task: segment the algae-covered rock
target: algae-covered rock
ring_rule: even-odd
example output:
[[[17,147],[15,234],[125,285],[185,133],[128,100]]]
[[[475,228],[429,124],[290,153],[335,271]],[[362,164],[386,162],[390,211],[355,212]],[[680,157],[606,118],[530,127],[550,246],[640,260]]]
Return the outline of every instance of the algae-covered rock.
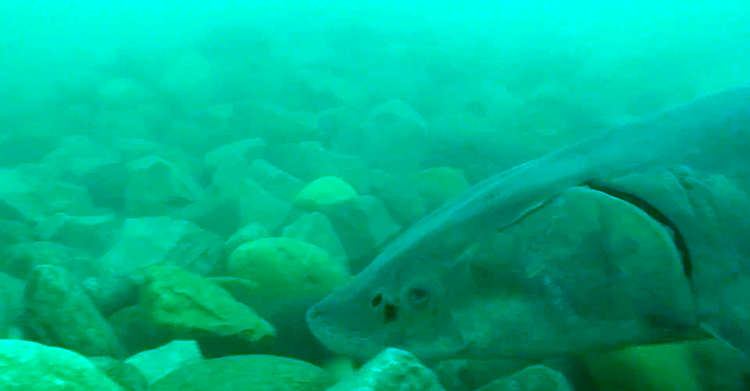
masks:
[[[526,368],[514,374],[494,381],[476,391],[572,391],[572,389],[563,375],[560,373],[542,365],[535,365]]]
[[[212,335],[221,337],[234,336],[251,343],[268,343],[277,335],[273,326],[261,318],[250,308],[238,302],[225,290],[196,274],[180,268],[163,266],[165,267],[153,267],[148,270],[141,292],[141,300],[140,305],[154,323],[167,328],[179,336],[191,337]]]
[[[347,281],[349,274],[342,264],[331,259],[325,251],[314,245],[300,240],[288,238],[265,238],[241,245],[231,254],[227,266],[227,270],[230,276],[252,280],[260,285],[259,291],[262,296],[270,299],[304,297],[325,294]]]
[[[25,298],[27,305],[27,322],[37,339],[46,344],[67,348],[88,356],[125,357],[126,351],[113,330],[81,287],[63,267],[49,265],[41,265],[33,268],[27,279]]]
[[[299,191],[292,202],[295,206],[315,211],[325,210],[328,206],[345,201],[357,196],[357,191],[342,179],[334,176],[326,176],[315,180],[307,185]]]
[[[38,343],[20,340],[0,340],[0,367],[2,371],[0,375],[0,389],[4,390],[65,391],[124,391],[121,387],[97,369],[93,363],[79,354],[65,349],[46,346]]]
[[[148,391],[321,391],[332,385],[333,379],[326,371],[306,362],[289,358],[266,355],[246,355],[242,356],[232,356],[213,359],[185,366],[169,374],[152,385]]]
[[[444,391],[436,375],[421,363],[415,356],[408,352],[393,348],[388,348],[380,353],[361,368],[356,374],[332,387],[329,391]]]

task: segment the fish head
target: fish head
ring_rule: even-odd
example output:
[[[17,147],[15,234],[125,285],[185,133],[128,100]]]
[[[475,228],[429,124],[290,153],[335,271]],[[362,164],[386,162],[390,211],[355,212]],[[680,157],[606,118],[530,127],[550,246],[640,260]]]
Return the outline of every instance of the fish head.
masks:
[[[420,256],[410,261],[388,262],[378,267],[370,267],[356,276],[352,282],[327,296],[308,311],[307,322],[314,335],[332,351],[361,359],[369,359],[387,347],[394,347],[409,351],[421,357],[449,357],[464,347],[464,342],[452,319],[451,309],[458,304],[445,288],[445,283],[454,281],[451,264]]]

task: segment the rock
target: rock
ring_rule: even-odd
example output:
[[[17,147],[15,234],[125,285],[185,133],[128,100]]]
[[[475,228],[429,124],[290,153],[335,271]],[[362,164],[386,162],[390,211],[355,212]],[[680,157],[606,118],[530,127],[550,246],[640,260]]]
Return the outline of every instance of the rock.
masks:
[[[102,145],[98,145],[85,136],[71,136],[63,139],[58,147],[44,158],[44,162],[54,167],[58,170],[75,178],[81,177],[90,171],[102,166],[113,164],[120,163],[121,158],[117,152]]]
[[[45,344],[67,348],[88,356],[99,356],[122,357],[126,355],[125,349],[106,320],[101,315],[92,301],[64,268],[51,265],[41,265],[33,268],[27,279],[25,295],[27,306],[27,326],[35,334],[37,339]]]
[[[277,199],[254,181],[250,179],[245,179],[239,191],[238,197],[240,220],[241,225],[245,226],[252,223],[257,223],[261,224],[267,228],[270,233],[281,227],[286,221],[291,210],[291,204]]]
[[[88,359],[97,367],[97,369],[119,385],[126,391],[143,391],[147,389],[148,383],[144,375],[134,366],[128,363],[114,359],[110,357],[92,357]]]
[[[446,391],[440,384],[436,375],[422,364],[409,352],[393,348],[388,348],[380,353],[366,364],[352,377],[341,382],[328,390],[330,391]]]
[[[166,217],[146,217],[148,218],[126,219],[116,242],[99,260],[103,268],[116,275],[139,275],[148,267],[157,265],[164,266],[174,265],[202,274],[208,274],[220,260],[223,252],[223,241],[216,235],[202,229],[193,223],[181,220],[176,220]]]
[[[198,155],[192,154],[177,146],[178,147],[163,147],[155,156],[165,160],[175,165],[183,172],[189,175],[202,186],[203,183],[207,183],[210,178],[210,170],[205,167],[204,159]]]
[[[97,257],[103,254],[113,243],[119,228],[119,222],[114,214],[110,214],[94,216],[73,216],[62,213],[57,213],[42,220],[39,224],[38,229],[40,240],[56,242],[73,248],[77,248]]]
[[[356,260],[372,252],[399,232],[402,228],[394,222],[387,209],[381,200],[373,196],[365,195],[355,197],[349,200],[335,204],[327,210],[326,214],[330,219],[335,230],[338,234],[350,260]]]
[[[234,165],[240,162],[247,164],[251,163],[258,158],[262,158],[266,147],[266,142],[260,138],[249,138],[221,146],[208,152],[205,157],[205,163],[208,168],[215,170],[224,165]]]
[[[692,360],[701,390],[739,390],[746,386],[748,380],[747,376],[750,371],[750,359],[740,351],[719,339],[711,339],[688,343],[692,352]]]
[[[282,233],[282,237],[284,237],[301,240],[314,245],[326,251],[333,260],[340,263],[347,270],[349,270],[349,262],[343,246],[328,217],[320,212],[313,212],[301,216],[294,222],[283,229]]]
[[[308,184],[297,193],[293,200],[293,204],[298,207],[313,211],[319,211],[324,210],[334,204],[354,198],[357,194],[356,190],[343,180],[337,177],[328,176],[319,178]]]
[[[107,130],[110,134],[114,134],[121,137],[136,138],[153,138],[158,122],[163,122],[164,113],[160,117],[158,112],[149,112],[157,107],[155,104],[142,103],[132,108],[115,108],[98,112],[95,118],[97,126]]]
[[[196,181],[187,173],[181,170],[178,166],[159,157],[151,156],[131,161],[127,166],[129,174],[129,184],[126,191],[125,204],[127,212],[132,216],[147,216],[162,215],[166,211],[188,205],[201,199],[203,195],[202,190]]]
[[[199,275],[177,267],[162,267],[149,268],[140,296],[140,306],[148,315],[152,322],[173,332],[177,338],[193,338],[208,335],[214,335],[220,337],[235,336],[252,344],[268,344],[276,335],[275,329],[248,307],[238,302],[227,292]]]
[[[26,221],[36,221],[45,216],[60,212],[78,215],[90,215],[98,213],[85,188],[47,178],[35,178],[22,172],[15,170],[0,169],[0,217],[11,220]]]
[[[107,80],[99,86],[97,92],[99,100],[104,106],[112,108],[131,108],[153,97],[153,93],[148,88],[138,81],[126,78],[113,78]]]
[[[566,379],[562,374],[542,365],[535,365],[526,368],[510,376],[496,380],[489,384],[476,391],[572,391]]]
[[[23,281],[0,271],[0,339],[9,338],[15,328],[19,325],[18,322],[25,310],[25,306],[24,295],[25,285]]]
[[[215,92],[216,84],[216,77],[212,65],[208,59],[196,51],[187,51],[177,57],[175,61],[165,70],[161,78],[158,82],[158,86],[160,91],[176,98],[184,109],[189,110],[205,107],[210,101],[210,96]]]
[[[299,69],[293,76],[288,90],[284,97],[284,105],[290,108],[315,112],[350,105],[358,104],[367,98],[366,92],[357,85],[326,71],[315,69]]]
[[[277,104],[265,101],[246,101],[234,105],[231,123],[241,125],[251,132],[253,136],[262,138],[270,143],[285,143],[306,141],[320,139],[320,134],[315,115],[309,112],[289,110]]]
[[[38,343],[20,340],[0,340],[0,368],[3,368],[3,374],[0,378],[0,389],[11,390],[20,390],[51,391],[55,390],[86,391],[123,391],[123,389],[101,372],[97,368],[92,362],[79,354],[65,349],[46,346]]]
[[[364,141],[361,136],[362,119],[365,104],[356,106],[347,106],[334,108],[322,111],[318,115],[318,124],[322,133],[327,136],[322,143],[327,149],[342,154],[359,156],[363,151],[365,146]]]
[[[439,167],[423,170],[414,174],[410,175],[410,179],[414,182],[420,193],[427,201],[427,205],[428,211],[432,211],[444,204],[462,195],[470,186],[468,182],[461,171],[451,167]]]
[[[446,143],[453,139],[465,140],[466,136],[481,134],[489,134],[498,133],[492,125],[491,121],[483,116],[477,114],[470,111],[458,110],[444,110],[431,117],[429,122],[431,132],[430,137],[431,141]]]
[[[135,354],[146,350],[153,349],[168,343],[174,339],[174,335],[166,328],[160,327],[152,322],[149,316],[142,309],[139,305],[134,305],[122,309],[109,316],[108,320],[116,334],[125,346],[129,355]]]
[[[426,120],[417,112],[405,102],[400,100],[391,100],[376,107],[365,117],[362,135],[364,140],[365,148],[362,155],[368,163],[375,167],[391,173],[408,173],[418,170],[426,149],[428,126]]]
[[[173,210],[167,215],[176,220],[184,220],[192,222],[201,228],[214,233],[224,238],[228,238],[241,227],[240,202],[238,195],[215,194],[212,192],[206,192],[206,195],[199,201],[179,209]]]
[[[221,126],[205,125],[197,123],[190,118],[183,118],[177,117],[171,120],[169,124],[160,129],[159,136],[159,141],[161,145],[177,147],[193,156],[203,156],[213,149],[236,140],[236,129],[233,134],[227,126]]]
[[[140,158],[151,156],[157,154],[162,148],[159,144],[142,138],[132,138],[120,137],[113,140],[110,146],[121,155],[124,162],[128,162]]]
[[[333,383],[330,375],[322,369],[306,362],[289,358],[266,355],[242,355],[236,356],[224,357],[187,365],[165,376],[150,387],[148,391],[258,391],[262,390],[275,391],[323,391]]]
[[[94,258],[84,251],[68,247],[54,242],[38,241],[34,242],[27,242],[6,246],[0,250],[0,270],[5,270],[10,274],[24,279],[34,267],[42,265],[52,265],[59,266],[72,273],[77,284],[81,284],[88,278],[101,276],[101,269]]]
[[[403,177],[396,177],[381,170],[373,170],[371,177],[373,195],[377,197],[383,201],[393,217],[398,224],[404,227],[410,226],[422,218],[427,214],[427,201],[420,193],[420,189],[416,186],[414,182]]]
[[[270,235],[267,229],[262,225],[258,223],[251,223],[246,226],[231,236],[225,245],[225,250],[226,254],[231,254],[235,249],[244,244],[260,239],[269,237]]]
[[[32,222],[12,220],[12,219],[0,219],[0,246],[34,241],[37,239],[36,232],[36,225]],[[0,209],[3,207],[0,203]]]
[[[275,300],[322,296],[345,283],[349,277],[348,271],[339,263],[331,259],[325,251],[314,245],[300,240],[288,238],[263,238],[240,246],[231,254],[227,266],[228,274],[233,277],[248,279],[260,285],[258,300]]]
[[[694,363],[693,347],[688,343],[674,343],[645,346],[637,346],[599,354],[591,354],[584,357],[583,361],[597,388],[603,390],[654,390],[695,391],[706,389],[698,383],[699,375],[705,375],[702,366],[699,372]]]
[[[118,163],[115,163],[107,165],[103,165],[92,169],[76,179],[76,183],[87,188],[93,202],[96,206],[108,208],[118,211],[124,211],[126,193],[129,183],[129,173],[127,165]]]
[[[298,193],[306,185],[303,181],[281,170],[262,159],[255,159],[249,167],[250,178],[260,185],[264,189],[278,199],[285,202],[291,202]]]
[[[40,201],[43,215],[49,215],[57,213],[66,213],[80,216],[97,215],[103,212],[95,206],[86,188],[76,185],[64,182],[56,182],[52,183],[44,183],[37,187],[35,194]]]
[[[102,315],[109,316],[118,311],[124,308],[137,304],[139,292],[140,284],[138,277],[112,273],[105,270],[100,277],[90,277],[83,282],[83,286],[86,292],[97,307]]]
[[[6,167],[10,168],[21,164],[39,162],[57,146],[57,140],[52,138],[24,133],[14,134],[8,129],[6,134],[0,135],[0,167]]]
[[[30,177],[16,170],[4,169],[0,169],[0,217],[5,219],[21,221],[31,220],[36,218],[44,212],[34,198],[34,193],[36,185],[35,181]]]
[[[324,149],[319,142],[302,142],[300,143],[275,145],[266,151],[266,159],[279,168],[305,181],[311,181],[321,177],[332,176],[338,177],[353,187],[361,194],[367,194],[370,189],[369,169],[363,159],[357,156],[343,155]]]
[[[148,385],[151,385],[173,371],[187,365],[204,361],[198,344],[194,341],[173,341],[156,349],[141,352],[127,359],[125,362],[135,367],[145,376]]]
[[[511,375],[531,365],[538,364],[540,361],[517,359],[454,359],[442,360],[430,367],[438,377],[441,383],[447,390],[456,391],[473,391],[492,382],[493,381],[505,376]]]

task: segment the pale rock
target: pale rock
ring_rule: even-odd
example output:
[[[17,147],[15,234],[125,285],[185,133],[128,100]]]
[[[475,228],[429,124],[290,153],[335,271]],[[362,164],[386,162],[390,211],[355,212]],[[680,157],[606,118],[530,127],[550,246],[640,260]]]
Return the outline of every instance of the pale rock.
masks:
[[[198,345],[195,341],[184,341],[176,340],[157,348],[141,352],[124,361],[139,369],[145,376],[149,385],[154,383],[171,372],[186,365],[202,361],[203,356]]]
[[[132,275],[139,275],[148,267],[157,265],[162,266],[172,265],[179,266],[203,275],[208,274],[219,261],[223,252],[223,241],[216,235],[200,228],[192,222],[181,220],[175,220],[168,217],[148,217],[146,218],[132,218],[125,221],[116,242],[99,260],[101,266],[113,274]]]

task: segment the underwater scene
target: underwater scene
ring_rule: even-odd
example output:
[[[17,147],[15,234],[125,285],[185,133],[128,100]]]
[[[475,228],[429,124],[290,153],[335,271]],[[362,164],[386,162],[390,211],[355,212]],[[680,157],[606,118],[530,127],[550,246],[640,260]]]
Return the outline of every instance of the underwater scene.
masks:
[[[4,0],[0,12],[0,391],[611,391],[618,390],[693,391],[750,390],[750,2],[743,0],[497,0],[296,0],[112,0]]]

